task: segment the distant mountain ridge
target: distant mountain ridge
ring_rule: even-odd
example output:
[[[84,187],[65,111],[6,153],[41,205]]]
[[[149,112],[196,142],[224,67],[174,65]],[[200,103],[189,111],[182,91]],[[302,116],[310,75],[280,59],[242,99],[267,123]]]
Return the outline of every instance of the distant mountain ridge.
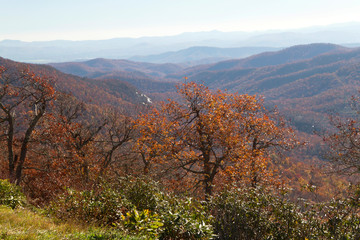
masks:
[[[292,119],[293,124],[300,130],[310,133],[315,130],[322,129],[328,120],[328,113],[335,111],[341,113],[350,112],[348,101],[352,95],[356,95],[360,89],[360,49],[340,49],[334,48],[335,50],[318,55],[309,59],[300,60],[276,65],[270,65],[266,64],[262,67],[246,67],[249,60],[255,59],[252,57],[244,60],[244,62],[236,61],[237,64],[218,70],[214,70],[213,65],[198,71],[193,70],[187,73],[189,79],[196,82],[203,83],[213,89],[226,89],[232,92],[261,95],[265,97],[267,105],[278,106],[281,111],[288,117]],[[282,51],[287,52],[298,48],[294,47]],[[274,63],[279,55],[274,54]],[[270,56],[262,55],[266,59]],[[260,54],[257,59],[262,59]],[[177,76],[180,80],[181,75]],[[288,58],[289,61],[294,58]]]
[[[196,46],[176,51],[168,52],[156,55],[140,56],[131,57],[130,60],[135,61],[155,63],[177,63],[191,65],[195,65],[213,63],[228,59],[241,58],[249,57],[249,56],[267,51],[274,51],[279,50],[279,48],[263,47],[251,47],[229,48],[222,48],[202,46]]]
[[[346,101],[360,89],[360,49],[351,49],[331,44],[312,44],[296,46],[274,52],[268,52],[245,58],[192,67],[187,69],[182,68],[174,69],[172,73],[156,78],[147,73],[148,69],[146,63],[133,63],[139,72],[126,72],[127,63],[121,68],[126,71],[120,72],[105,72],[106,67],[101,69],[98,64],[95,72],[102,72],[96,76],[100,79],[108,79],[128,81],[143,91],[153,94],[159,93],[164,94],[169,93],[169,98],[174,90],[175,83],[183,81],[185,75],[191,81],[202,83],[213,89],[226,89],[231,92],[261,95],[265,97],[267,106],[278,106],[293,122],[299,130],[310,133],[316,128],[320,128],[327,120],[327,112],[331,110],[340,111],[345,111]],[[150,65],[164,75],[163,65]],[[75,70],[67,63],[68,70]],[[93,76],[92,69],[87,76]],[[91,64],[87,63],[89,69]]]
[[[332,53],[332,52],[348,50],[349,49],[339,45],[322,43],[317,43],[313,44],[303,45],[298,45],[283,49],[283,50],[260,53],[246,58],[240,59],[234,59],[225,61],[221,61],[217,63],[187,69],[188,72],[202,70],[213,71],[228,70],[242,68],[251,68],[269,66],[284,64],[303,60],[312,58],[319,55],[326,53]]]
[[[185,68],[179,65],[168,63],[161,64],[145,63],[135,62],[127,60],[107,59],[97,58],[99,59],[93,59],[88,61],[80,62],[55,63],[48,64],[58,69],[63,72],[72,74],[84,77],[84,76],[88,76],[91,74],[97,74],[115,72],[124,71],[128,72],[141,73],[149,76],[156,77],[161,77],[178,72]]]
[[[306,44],[324,42],[343,45],[348,45],[359,46],[360,32],[360,23],[348,23],[346,24],[325,26],[302,29],[280,30],[253,32],[223,32],[217,31],[185,33],[173,36],[155,37],[127,38],[119,38],[103,40],[71,41],[60,40],[56,41],[32,42],[25,42],[14,40],[6,40],[0,41],[0,56],[8,58],[17,61],[37,63],[81,61],[97,58],[118,59],[130,59],[135,56],[142,56],[155,55],[182,50],[196,46],[203,46],[221,48],[262,47],[277,48],[283,48],[301,44]]]
[[[170,74],[174,74],[182,71],[185,69],[181,65],[171,64],[159,64],[136,62],[125,60],[97,59],[82,62],[56,63],[49,64],[62,72],[89,78],[117,82],[115,81],[128,82],[140,90],[147,93],[158,92],[166,92],[175,90],[175,81],[165,77]]]
[[[95,104],[100,106],[105,104],[119,107],[122,106],[137,104],[148,103],[148,100],[146,96],[142,96],[140,91],[127,82],[118,80],[111,83],[107,80],[107,84],[103,84],[98,80],[96,81],[92,79],[80,77],[63,73],[48,65],[29,64],[21,63],[6,59],[0,57],[0,66],[4,67],[9,71],[21,71],[25,69],[29,69],[35,73],[35,74],[46,75],[55,80],[55,89],[61,92],[72,93],[77,99],[86,103]]]
[[[356,70],[360,64],[360,49],[350,51],[346,51],[337,53],[320,55],[308,60],[298,61],[292,63],[277,65],[260,67],[244,68],[232,68],[225,70],[214,71],[212,70],[201,71],[188,76],[189,78],[195,81],[201,81],[214,88],[226,88],[235,91],[247,92],[251,94],[258,93],[263,93],[272,89],[295,82],[299,79],[318,78],[324,74],[328,76],[332,74],[339,74],[340,80],[350,80],[351,77],[354,83],[360,83],[358,75],[351,74],[351,69]],[[324,83],[324,88],[328,87],[328,83]],[[293,95],[289,95],[289,97],[296,97]]]
[[[159,100],[174,97],[175,85],[183,81],[185,76],[191,81],[202,83],[213,89],[226,89],[231,92],[262,95],[266,98],[265,104],[270,107],[277,105],[286,116],[291,119],[299,130],[310,133],[314,130],[322,128],[327,120],[327,113],[331,111],[346,112],[347,100],[360,89],[360,49],[351,49],[331,44],[311,44],[290,47],[279,51],[262,53],[247,58],[221,62],[188,68],[175,64],[159,64],[136,62],[125,60],[95,59],[84,62],[76,62],[53,64],[52,65],[62,71],[82,77],[78,77],[62,73],[49,66],[41,65],[29,65],[40,71],[48,72],[62,79],[58,84],[61,89],[67,90],[71,89],[78,97],[86,100],[95,99],[105,104],[124,104],[137,101],[141,97],[140,91]],[[0,65],[5,61],[12,62],[1,58]],[[141,101],[147,101],[145,97]]]

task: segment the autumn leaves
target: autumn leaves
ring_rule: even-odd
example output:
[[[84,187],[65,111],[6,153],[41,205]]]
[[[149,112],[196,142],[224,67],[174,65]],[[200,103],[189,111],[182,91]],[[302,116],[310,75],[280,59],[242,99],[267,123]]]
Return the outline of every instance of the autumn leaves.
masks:
[[[28,70],[6,74],[4,67],[0,71],[0,110],[1,136],[6,143],[8,169],[9,173],[9,177],[11,181],[20,184],[22,177],[22,173],[27,155],[29,143],[36,127],[55,96],[55,91],[51,83],[51,79],[45,76],[38,76]]]
[[[141,166],[131,174],[153,176],[165,183],[178,182],[190,188],[198,187],[206,198],[213,194],[215,186],[231,182],[239,182],[254,186],[260,183],[269,183],[274,180],[268,166],[271,154],[278,149],[290,149],[297,144],[293,133],[275,111],[265,110],[262,99],[255,96],[235,94],[219,91],[214,92],[203,85],[191,82],[182,84],[177,88],[181,101],[169,100],[159,106],[153,106],[147,111],[133,118],[117,112],[108,111],[107,117],[97,120],[87,114],[88,120],[82,113],[84,106],[70,96],[58,94],[58,100],[53,104],[55,93],[54,87],[46,76],[38,76],[31,72],[18,76],[4,76],[4,69],[1,68],[0,98],[2,135],[5,142],[9,176],[15,183],[21,181],[25,161],[27,166],[32,168],[27,173],[43,178],[55,179],[55,172],[62,172],[56,182],[63,180],[68,182],[80,181],[87,182],[96,180],[100,176],[117,176],[128,171],[120,168],[127,166]],[[16,108],[23,114],[12,114]],[[32,155],[26,155],[31,147]],[[36,150],[42,156],[35,157]],[[123,158],[125,151],[128,158]],[[13,94],[15,88],[18,94]],[[45,112],[49,113],[44,119]]]
[[[297,144],[290,128],[286,127],[284,123],[275,112],[266,111],[261,100],[255,96],[234,94],[220,91],[213,92],[204,86],[190,82],[182,85],[178,88],[178,92],[182,98],[182,102],[169,101],[161,105],[160,109],[154,109],[149,113],[141,117],[136,123],[140,133],[137,143],[138,148],[142,155],[144,163],[147,169],[152,165],[159,164],[184,172],[183,176],[190,176],[195,180],[194,185],[201,183],[206,197],[212,195],[215,182],[221,179],[242,180],[246,181],[253,185],[263,181],[269,181],[270,174],[267,167],[270,152],[278,148],[291,148]]]

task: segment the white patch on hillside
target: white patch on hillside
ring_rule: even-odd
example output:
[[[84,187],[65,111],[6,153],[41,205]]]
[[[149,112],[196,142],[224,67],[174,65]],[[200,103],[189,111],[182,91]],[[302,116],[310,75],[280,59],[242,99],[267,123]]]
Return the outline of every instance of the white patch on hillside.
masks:
[[[143,102],[143,104],[151,104],[152,102],[150,98],[146,95],[142,93],[138,94],[140,93],[136,92],[137,95],[142,97],[146,98],[146,101],[148,102]]]

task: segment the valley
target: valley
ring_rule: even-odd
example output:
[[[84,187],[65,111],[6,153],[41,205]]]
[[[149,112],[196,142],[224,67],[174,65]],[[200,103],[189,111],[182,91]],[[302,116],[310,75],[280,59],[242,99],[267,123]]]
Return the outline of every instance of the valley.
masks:
[[[175,92],[175,85],[183,81],[186,76],[188,80],[204,84],[212,89],[220,89],[243,94],[254,94],[264,97],[269,107],[277,106],[294,125],[297,129],[310,133],[314,131],[324,131],[327,126],[328,113],[346,111],[348,97],[356,94],[360,84],[359,79],[360,53],[358,49],[346,48],[338,45],[328,44],[312,44],[291,47],[280,51],[268,52],[237,60],[229,60],[211,64],[188,67],[172,64],[153,64],[121,60],[99,59],[82,62],[49,64],[63,72],[83,77],[94,78],[100,81],[125,81],[156,100],[164,100]]]
[[[132,1],[96,0],[60,1],[37,0],[33,1],[2,1],[0,19],[0,150],[0,239],[9,240],[67,239],[82,240],[342,240],[360,240],[360,1],[348,0],[255,1],[219,0],[196,1],[142,0]]]
[[[30,146],[37,151],[30,151],[30,159],[35,158],[43,145],[52,148],[52,144],[60,148],[49,155],[55,170],[51,176],[43,174],[50,170],[45,156],[34,162],[25,163],[24,184],[31,192],[32,198],[36,197],[46,202],[53,197],[46,193],[51,189],[61,192],[60,188],[68,181],[76,179],[79,189],[88,184],[84,182],[98,174],[107,174],[112,177],[121,176],[151,176],[180,194],[184,191],[184,183],[190,188],[197,197],[205,195],[192,186],[197,177],[187,176],[186,171],[178,169],[175,175],[166,173],[176,166],[171,164],[168,169],[161,164],[166,159],[173,136],[162,136],[171,132],[172,126],[164,122],[166,118],[162,115],[173,111],[178,115],[180,110],[174,110],[185,102],[184,91],[188,91],[191,96],[192,90],[183,87],[194,85],[204,89],[197,93],[205,99],[209,97],[210,91],[222,102],[225,94],[253,97],[248,106],[242,105],[245,109],[255,103],[263,104],[265,118],[260,117],[257,121],[264,121],[264,129],[257,134],[265,139],[258,142],[259,146],[266,145],[263,141],[268,141],[294,134],[297,140],[280,141],[280,145],[293,144],[291,151],[276,150],[264,153],[267,167],[256,174],[265,174],[269,171],[276,174],[275,181],[282,182],[281,186],[291,188],[287,198],[294,202],[300,197],[316,202],[327,201],[331,196],[345,194],[346,185],[357,181],[355,176],[350,176],[334,174],[328,159],[329,148],[322,139],[335,131],[337,126],[331,121],[331,117],[338,116],[342,119],[357,116],[350,102],[352,96],[359,96],[360,82],[360,50],[333,44],[319,44],[299,45],[280,50],[260,53],[245,58],[228,60],[198,65],[191,65],[176,63],[150,63],[127,60],[98,58],[86,61],[67,62],[44,64],[30,64],[0,58],[0,64],[5,70],[4,75],[21,78],[24,71],[51,78],[57,95],[53,108],[38,128],[40,141],[34,139]],[[218,192],[228,180],[221,175],[214,179],[214,191]],[[149,127],[157,142],[141,137]],[[25,114],[22,118],[26,122],[32,111],[24,112],[25,104],[18,113]],[[281,125],[283,132],[277,133],[275,125],[266,129],[268,123]],[[57,172],[65,171],[68,166],[76,167],[67,174],[59,176]],[[195,174],[202,165],[195,166],[192,162],[190,172]],[[53,137],[58,139],[64,136],[68,143],[57,140],[49,145]],[[45,133],[50,130],[57,134],[52,137]],[[49,170],[31,171],[26,169],[44,169]],[[84,165],[89,173],[84,176]],[[38,184],[33,179],[42,179]],[[207,127],[211,126],[213,120],[209,121]],[[257,137],[250,141],[255,144]],[[267,135],[276,134],[268,139]],[[4,167],[0,172],[7,172]],[[236,182],[242,184],[243,180]]]

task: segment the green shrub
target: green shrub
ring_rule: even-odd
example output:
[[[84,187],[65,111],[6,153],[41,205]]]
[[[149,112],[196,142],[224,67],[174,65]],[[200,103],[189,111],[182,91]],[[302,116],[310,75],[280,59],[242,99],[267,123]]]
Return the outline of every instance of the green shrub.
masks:
[[[157,238],[161,228],[163,225],[157,214],[153,214],[148,210],[147,209],[142,211],[143,212],[139,212],[135,209],[133,209],[125,215],[123,218],[123,222],[125,229],[129,231],[129,232],[146,235],[150,238],[153,239]]]
[[[191,198],[181,198],[169,195],[164,198],[159,207],[159,214],[164,224],[162,231],[160,235],[160,239],[212,239],[213,235],[213,229],[211,223],[211,215],[207,212],[205,207],[198,201]]]
[[[6,205],[14,209],[19,206],[23,206],[26,202],[25,198],[26,199],[19,186],[14,185],[10,183],[6,180],[1,180],[0,178],[0,204],[2,205]]]
[[[71,219],[88,223],[93,223],[97,225],[105,225],[121,229],[132,235],[144,235],[149,239],[210,239],[212,236],[212,227],[210,223],[210,219],[205,209],[199,202],[189,198],[181,198],[163,193],[157,183],[146,179],[131,179],[125,178],[119,180],[117,184],[112,185],[111,187],[105,184],[96,191],[77,191],[68,189],[68,191],[57,200],[52,203],[49,212],[61,219]]]
[[[122,215],[127,209],[129,204],[123,196],[109,187],[102,187],[96,191],[93,190],[89,191],[77,191],[69,189],[55,201],[51,203],[49,210],[51,214],[55,215],[58,219],[75,219],[87,223],[91,223],[99,225],[107,226],[116,225],[121,219]]]
[[[262,188],[255,188],[251,189],[235,189],[225,191],[212,199],[210,205],[214,218],[213,223],[215,234],[217,234],[217,239],[274,239],[278,240],[287,239],[356,239],[360,239],[360,191],[356,191],[347,197],[322,203],[309,203],[302,201],[295,204],[287,200],[284,195],[280,194],[276,191],[272,192]]]
[[[162,192],[158,183],[146,178],[125,179],[125,178],[120,180],[117,186],[130,203],[134,205],[135,210],[139,211],[138,215],[144,217],[143,221],[139,224],[139,228],[143,227],[149,229],[149,232],[153,232],[154,228],[149,228],[147,224],[149,224],[153,227],[157,226],[156,231],[160,239],[210,239],[212,235],[212,228],[209,216],[201,204],[193,199],[189,198],[181,198]],[[132,216],[136,213],[133,208],[132,212]],[[145,210],[150,210],[144,216]],[[141,224],[146,223],[144,226]],[[124,227],[130,227],[128,225]]]
[[[360,239],[360,200],[359,187],[356,193],[346,198],[337,199],[333,199],[327,203],[319,204],[317,205],[318,210],[317,211],[319,215],[323,216],[323,221],[319,228],[319,232],[321,232],[324,239]]]
[[[126,178],[120,178],[117,184],[112,186],[124,195],[129,202],[135,206],[137,210],[142,211],[147,209],[148,210],[155,211],[157,207],[159,200],[164,194],[160,189],[158,183],[149,179],[145,178],[135,178],[130,177]]]
[[[262,188],[254,188],[245,190],[241,189],[236,189],[229,191],[225,191],[212,199],[210,204],[214,217],[213,226],[218,239],[304,239],[303,232],[303,223],[302,215],[299,208],[295,205],[278,196],[273,195]]]

